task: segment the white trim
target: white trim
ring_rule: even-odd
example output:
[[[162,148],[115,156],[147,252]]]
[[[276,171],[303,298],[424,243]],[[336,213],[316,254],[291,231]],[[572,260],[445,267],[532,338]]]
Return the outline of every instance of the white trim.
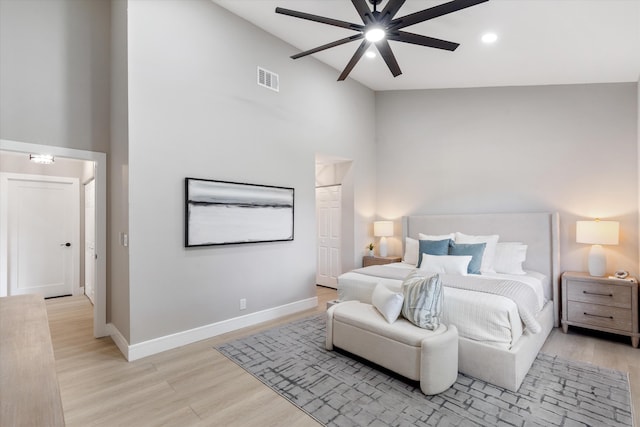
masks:
[[[216,336],[299,312],[315,308],[318,304],[317,296],[265,310],[207,325],[131,345],[128,345],[126,340],[113,324],[108,325],[113,340],[128,361],[132,361],[155,354]]]
[[[107,158],[105,153],[74,149],[70,148],[37,144],[0,139],[0,150],[30,153],[45,152],[56,156],[82,160],[93,161],[95,166],[96,194],[96,253],[98,257],[96,263],[96,286],[94,310],[94,337],[100,337],[107,336],[106,317],[106,270],[107,248],[106,241],[107,187]]]

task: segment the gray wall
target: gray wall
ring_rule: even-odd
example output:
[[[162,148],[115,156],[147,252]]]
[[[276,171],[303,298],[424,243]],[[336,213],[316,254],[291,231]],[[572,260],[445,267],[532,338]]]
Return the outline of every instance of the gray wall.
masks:
[[[288,57],[296,50],[207,0],[139,1],[129,2],[128,33],[129,100],[129,139],[131,344],[314,297],[316,260],[315,217],[315,152],[353,160],[352,182],[354,198],[353,226],[343,231],[364,248],[368,224],[375,210],[374,92],[351,81],[336,84],[337,72],[309,58],[294,62]],[[280,186],[295,187],[295,241],[268,243],[184,249],[183,245],[184,177],[193,177]],[[256,85],[256,69],[259,65],[280,75],[280,93]],[[247,298],[247,311],[239,311],[239,298]],[[351,251],[354,262],[362,253]]]
[[[638,274],[638,157],[637,116],[638,92],[635,83],[608,84],[380,92],[376,94],[378,176],[377,213],[382,218],[396,219],[408,214],[532,211],[559,211],[561,216],[561,270],[587,271],[588,245],[575,244],[575,220],[598,218],[620,220],[620,246],[607,246],[609,270],[623,268]],[[395,249],[399,254],[399,242],[396,238]]]
[[[1,0],[0,8],[0,138],[9,140],[103,152],[107,152],[109,144],[109,1],[27,0]]]

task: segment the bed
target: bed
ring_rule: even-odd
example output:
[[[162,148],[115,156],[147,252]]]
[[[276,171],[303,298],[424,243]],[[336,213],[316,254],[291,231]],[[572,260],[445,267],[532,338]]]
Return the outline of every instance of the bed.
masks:
[[[499,242],[520,242],[527,245],[526,256],[523,267],[526,274],[514,276],[510,275],[487,273],[470,278],[443,274],[442,279],[445,284],[444,297],[443,323],[455,324],[459,331],[459,371],[463,373],[513,391],[518,389],[540,349],[553,327],[559,327],[559,258],[558,213],[511,213],[505,214],[425,215],[403,217],[403,254],[407,237],[418,241],[420,234],[433,235],[444,235],[455,232],[471,236],[499,235]],[[403,277],[415,268],[414,264],[402,262],[385,266],[367,267],[342,274],[338,279],[338,297],[342,300],[358,300],[369,303],[374,288],[379,282],[391,289],[400,289]],[[517,311],[522,308],[503,296],[489,294],[446,285],[468,280],[481,281],[490,276],[496,276],[491,278],[522,282],[536,291],[538,306],[531,318]]]

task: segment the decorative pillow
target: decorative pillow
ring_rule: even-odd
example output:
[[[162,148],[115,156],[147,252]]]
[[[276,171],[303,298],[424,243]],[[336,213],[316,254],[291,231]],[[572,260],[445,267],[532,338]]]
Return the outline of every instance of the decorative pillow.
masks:
[[[495,272],[493,264],[496,250],[496,246],[500,235],[487,235],[483,236],[479,235],[478,236],[468,235],[457,232],[455,234],[455,243],[487,243],[484,251],[480,270],[483,273]]]
[[[526,259],[527,245],[517,242],[503,242],[497,244],[494,262],[494,268],[497,273],[523,275],[527,273],[523,270],[522,264]]]
[[[413,238],[405,237],[405,251],[403,260],[404,262],[412,265],[417,266],[418,262],[419,246],[419,241]]]
[[[447,255],[435,256],[427,254],[423,254],[422,262],[419,268],[422,271],[430,273],[436,273],[458,275],[468,275],[468,266],[472,259],[472,255],[466,256],[453,256]]]
[[[434,330],[440,325],[440,317],[442,312],[443,300],[443,292],[440,277],[437,275],[426,277],[421,276],[415,269],[403,282],[402,289],[403,289],[404,301],[402,308],[402,315],[409,321],[419,327],[427,329]]]
[[[403,294],[394,292],[385,287],[383,284],[377,284],[372,295],[372,305],[381,313],[388,323],[392,323],[396,321],[400,314],[403,306],[404,297]]]
[[[429,235],[421,233],[419,233],[419,240],[444,240],[449,239],[454,240],[455,238],[455,233],[451,233],[442,235]]]
[[[448,251],[449,243],[451,242],[450,238],[445,240],[419,240],[419,256],[417,266],[420,267],[422,260],[423,254],[436,255],[447,255]]]
[[[454,255],[458,256],[463,255],[469,255],[473,257],[469,263],[467,272],[470,274],[480,274],[481,263],[483,254],[486,246],[486,243],[469,244],[450,242],[449,251],[449,255]]]

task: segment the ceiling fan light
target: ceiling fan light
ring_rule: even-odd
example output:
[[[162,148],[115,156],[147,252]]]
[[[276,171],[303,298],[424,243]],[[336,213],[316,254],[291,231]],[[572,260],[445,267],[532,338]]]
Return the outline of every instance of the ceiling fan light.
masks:
[[[493,33],[485,33],[482,37],[481,39],[483,43],[490,44],[496,42],[498,37],[497,34]]]
[[[374,43],[383,39],[386,35],[386,33],[382,28],[378,27],[374,27],[369,29],[365,32],[365,38],[369,41]]]

